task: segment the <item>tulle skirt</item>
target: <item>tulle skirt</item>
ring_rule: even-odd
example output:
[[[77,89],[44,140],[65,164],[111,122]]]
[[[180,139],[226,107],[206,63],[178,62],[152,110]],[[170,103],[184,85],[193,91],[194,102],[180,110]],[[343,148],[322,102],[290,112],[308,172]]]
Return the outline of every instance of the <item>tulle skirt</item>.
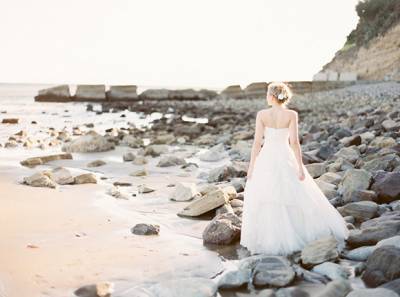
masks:
[[[261,253],[276,255],[287,255],[300,250],[308,243],[312,241],[328,235],[333,235],[340,243],[348,238],[349,231],[342,216],[328,200],[313,179],[303,164],[305,179],[301,181],[298,177],[298,167],[294,153],[289,144],[283,143],[265,143],[255,160],[252,177],[246,181],[244,192],[244,198],[240,244],[248,249],[252,254]]]

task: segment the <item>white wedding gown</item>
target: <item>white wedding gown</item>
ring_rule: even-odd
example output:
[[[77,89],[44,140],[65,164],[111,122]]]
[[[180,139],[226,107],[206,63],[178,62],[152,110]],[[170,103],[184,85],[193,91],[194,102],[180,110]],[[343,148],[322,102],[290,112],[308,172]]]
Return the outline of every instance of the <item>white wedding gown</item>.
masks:
[[[289,144],[289,128],[280,128],[264,127],[264,143],[255,161],[251,178],[247,179],[244,191],[244,201],[242,213],[242,220],[240,244],[248,249],[253,254],[263,253],[273,255],[287,255],[302,249],[309,242],[331,234],[342,244],[349,235],[349,231],[343,218],[337,210],[330,203],[313,179],[303,164],[305,178],[301,181],[298,177],[298,167],[294,152]]]

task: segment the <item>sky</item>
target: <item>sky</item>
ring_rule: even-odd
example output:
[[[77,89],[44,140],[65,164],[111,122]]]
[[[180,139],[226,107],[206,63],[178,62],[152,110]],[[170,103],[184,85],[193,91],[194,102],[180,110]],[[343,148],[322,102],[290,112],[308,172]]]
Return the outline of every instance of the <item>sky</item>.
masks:
[[[190,87],[198,88],[202,87],[219,88],[234,84],[244,87],[253,82],[308,80],[333,58],[335,52],[343,46],[347,36],[359,21],[355,11],[356,0],[148,0],[1,0],[0,35],[2,39],[0,50],[0,82],[41,83],[135,84],[139,86]]]

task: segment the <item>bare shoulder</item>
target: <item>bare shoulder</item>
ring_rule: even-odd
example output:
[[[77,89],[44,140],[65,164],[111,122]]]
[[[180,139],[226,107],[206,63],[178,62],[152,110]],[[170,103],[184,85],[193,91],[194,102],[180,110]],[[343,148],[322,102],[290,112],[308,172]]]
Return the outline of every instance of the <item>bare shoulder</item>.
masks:
[[[288,109],[287,112],[289,113],[292,118],[294,118],[298,117],[298,112],[296,110]]]
[[[260,118],[266,115],[268,111],[267,109],[262,109],[257,112],[257,117],[261,117]]]

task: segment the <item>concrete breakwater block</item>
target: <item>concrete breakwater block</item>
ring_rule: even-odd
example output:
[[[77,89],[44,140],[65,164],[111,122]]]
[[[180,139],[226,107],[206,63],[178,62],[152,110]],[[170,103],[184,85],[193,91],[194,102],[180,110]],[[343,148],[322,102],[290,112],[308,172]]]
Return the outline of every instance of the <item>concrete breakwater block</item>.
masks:
[[[73,100],[70,93],[70,89],[68,85],[64,84],[65,85],[61,85],[53,87],[40,90],[39,89],[38,95],[34,96],[35,101],[44,102],[65,102]]]
[[[76,91],[74,98],[75,101],[105,101],[106,99],[105,85],[78,85]]]
[[[110,86],[110,90],[106,92],[106,96],[108,100],[112,101],[121,100],[139,100],[137,92],[137,86],[135,85],[116,85],[114,86]]]

